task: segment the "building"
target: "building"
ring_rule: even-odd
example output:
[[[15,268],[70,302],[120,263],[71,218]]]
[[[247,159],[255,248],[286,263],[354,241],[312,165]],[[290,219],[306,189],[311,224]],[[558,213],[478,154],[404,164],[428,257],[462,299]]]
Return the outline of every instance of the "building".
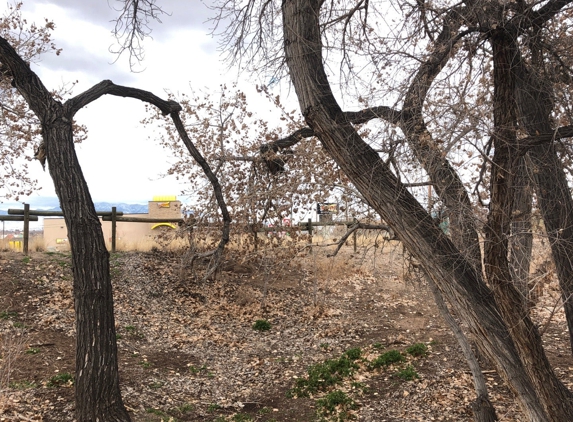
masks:
[[[118,221],[116,224],[116,242],[119,244],[135,244],[149,240],[155,237],[163,230],[172,230],[177,227],[177,223],[159,221],[154,223],[144,222],[126,222]],[[182,218],[181,202],[177,200],[176,196],[155,196],[153,200],[148,202],[148,213],[144,214],[124,214],[123,217],[151,218],[158,219],[173,219]],[[44,245],[47,251],[51,251],[65,250],[69,249],[67,230],[63,217],[46,217],[44,220]],[[111,221],[103,221],[100,216],[104,238],[107,243],[111,244],[112,238],[112,226]],[[100,211],[112,211],[110,210],[97,210]]]

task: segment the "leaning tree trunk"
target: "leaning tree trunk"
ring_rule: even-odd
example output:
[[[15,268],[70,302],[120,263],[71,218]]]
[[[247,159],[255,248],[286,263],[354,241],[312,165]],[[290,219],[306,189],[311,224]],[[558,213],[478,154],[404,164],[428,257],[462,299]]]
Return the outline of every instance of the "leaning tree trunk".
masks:
[[[319,18],[320,0],[284,0],[282,4],[284,40],[286,60],[303,115],[325,148],[369,203],[392,227],[410,252],[423,263],[426,272],[438,286],[475,336],[481,351],[495,363],[498,371],[516,394],[524,411],[532,421],[556,421],[573,420],[573,408],[571,396],[555,376],[546,360],[537,361],[537,355],[524,366],[513,341],[493,299],[491,290],[486,286],[479,274],[434,222],[429,214],[396,178],[374,150],[364,142],[347,119],[334,98],[323,66]],[[542,348],[539,339],[534,337],[534,349]],[[555,400],[560,400],[560,406],[555,406]],[[533,383],[531,377],[538,377]]]
[[[400,125],[414,154],[427,173],[439,197],[445,205],[449,216],[451,237],[455,245],[476,269],[481,267],[481,253],[478,232],[470,198],[461,179],[444,154],[440,144],[434,141],[423,117],[425,100],[434,80],[448,61],[457,46],[455,42],[462,20],[458,13],[450,13],[443,18],[443,27],[425,61],[421,63],[406,93],[400,121]],[[457,322],[444,302],[440,292],[428,276],[438,307],[461,347],[472,374],[477,396],[472,406],[475,422],[485,422],[497,420],[495,409],[489,399],[485,380],[468,339],[463,333]]]
[[[513,190],[513,210],[511,214],[510,268],[512,281],[515,286],[522,296],[526,306],[529,307],[530,303],[529,286],[529,276],[533,242],[532,224],[531,220],[532,216],[532,190],[527,165],[527,157],[521,156],[516,167],[516,175]]]
[[[77,332],[75,388],[76,394],[76,419],[81,422],[88,421],[131,421],[122,401],[119,385],[118,364],[111,281],[109,269],[109,255],[106,249],[100,223],[74,149],[72,124],[73,112],[54,99],[37,76],[18,55],[5,39],[0,37],[0,62],[9,69],[14,84],[41,122],[45,149],[50,171],[66,222],[72,254],[74,285],[74,299]]]
[[[463,354],[470,368],[472,375],[477,398],[471,404],[475,422],[493,422],[498,420],[495,409],[490,400],[486,382],[477,359],[468,339],[464,334],[459,325],[450,312],[437,286],[430,277],[426,277],[429,286],[439,311],[460,345]]]

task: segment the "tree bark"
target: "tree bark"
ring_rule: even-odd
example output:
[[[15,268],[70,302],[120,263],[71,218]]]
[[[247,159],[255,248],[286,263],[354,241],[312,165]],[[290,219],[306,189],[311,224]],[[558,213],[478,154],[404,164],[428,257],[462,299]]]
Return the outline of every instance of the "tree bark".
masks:
[[[528,155],[531,161],[531,167],[538,204],[549,240],[553,258],[559,280],[568,328],[571,347],[573,352],[573,264],[571,260],[573,253],[573,201],[562,163],[559,159],[555,147],[551,141],[541,145],[535,146],[529,150]],[[528,70],[522,58],[516,68],[517,75],[516,82],[519,114],[522,125],[530,136],[542,133],[554,133],[551,117],[553,106],[551,87],[532,71]]]
[[[72,125],[59,116],[54,123],[44,126],[44,139],[50,171],[65,219],[71,248],[74,280],[74,298],[77,330],[76,337],[76,372],[75,383],[76,405],[76,418],[80,421],[129,421],[130,418],[122,402],[119,384],[117,350],[112,289],[109,267],[109,254],[106,248],[100,223],[75,153]]]
[[[75,375],[76,417],[78,421],[131,421],[123,404],[120,391],[111,279],[109,269],[109,258],[99,220],[77,158],[73,142],[72,112],[54,99],[39,79],[18,55],[5,39],[0,37],[0,61],[10,69],[14,85],[40,120],[49,168],[66,222],[71,249],[74,281],[74,302],[76,317],[76,371]]]
[[[517,51],[513,35],[502,27],[491,32],[490,39],[493,51],[494,77],[494,131],[493,136],[494,154],[492,159],[490,211],[485,229],[484,258],[486,276],[498,299],[499,308],[506,322],[521,359],[536,389],[542,404],[550,418],[556,421],[573,420],[573,395],[556,377],[543,349],[540,335],[529,317],[526,304],[512,282],[508,256],[508,242],[513,205],[515,177],[520,156],[517,146],[516,125],[517,121],[514,68]]]
[[[516,394],[524,411],[532,421],[556,421],[573,420],[573,408],[570,396],[552,372],[548,373],[546,386],[540,385],[539,379],[533,384],[530,376],[539,376],[539,371],[530,369],[539,362],[528,360],[525,368],[492,296],[492,292],[485,284],[473,265],[460,253],[423,208],[396,178],[374,150],[363,141],[344,115],[333,95],[323,67],[321,37],[319,26],[319,9],[323,2],[319,0],[284,0],[282,5],[284,41],[287,65],[304,117],[325,148],[369,203],[399,235],[405,246],[423,265],[426,272],[438,286],[475,336],[481,351],[494,362],[498,371]],[[548,403],[548,397],[558,395],[562,400],[559,407],[552,400]],[[542,347],[539,342],[532,347]]]
[[[441,32],[433,44],[428,59],[422,62],[405,96],[400,125],[406,136],[410,146],[416,157],[428,174],[438,195],[446,207],[450,223],[451,237],[458,249],[464,253],[468,260],[477,268],[481,268],[481,253],[479,243],[479,238],[471,200],[461,179],[444,154],[442,149],[435,141],[427,128],[423,115],[426,97],[434,79],[438,76],[441,70],[447,63],[461,37],[458,31],[462,22],[459,11],[451,11],[444,19],[444,24]]]
[[[495,409],[490,401],[486,382],[476,357],[472,349],[469,341],[461,329],[458,323],[451,314],[437,286],[430,277],[426,277],[428,284],[433,295],[437,306],[442,316],[450,328],[458,342],[472,374],[477,397],[471,404],[475,422],[492,422],[498,420]]]
[[[538,202],[550,245],[559,281],[568,328],[571,346],[573,351],[573,263],[571,259],[573,255],[573,202],[562,163],[559,159],[554,145],[545,145],[531,149],[529,155],[533,164],[533,171]]]
[[[407,138],[408,144],[416,157],[428,174],[438,195],[445,205],[450,224],[450,235],[456,246],[476,269],[481,268],[481,255],[478,232],[470,198],[461,179],[444,154],[442,148],[435,142],[425,123],[423,109],[428,92],[433,82],[447,62],[456,48],[456,43],[460,38],[459,29],[462,22],[457,10],[445,16],[442,30],[434,43],[427,60],[422,62],[406,94],[399,124]],[[439,290],[428,276],[437,305],[461,347],[473,377],[477,397],[472,406],[476,422],[483,422],[497,420],[495,409],[489,399],[485,381],[478,363],[466,337],[445,303]]]
[[[528,173],[527,156],[521,156],[515,170],[516,174],[514,188],[513,211],[512,211],[510,247],[510,268],[512,281],[523,298],[524,303],[527,308],[531,305],[529,291],[529,276],[533,242],[532,224],[531,220],[532,216],[532,201],[533,199],[531,181]]]

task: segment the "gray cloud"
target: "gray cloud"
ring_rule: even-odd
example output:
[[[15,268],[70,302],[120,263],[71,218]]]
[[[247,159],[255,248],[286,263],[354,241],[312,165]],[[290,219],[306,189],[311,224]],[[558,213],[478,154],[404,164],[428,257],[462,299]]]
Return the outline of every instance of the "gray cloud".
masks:
[[[90,77],[97,81],[106,79],[110,79],[118,84],[129,85],[135,80],[134,74],[126,72],[118,66],[114,65],[113,61],[116,57],[111,54],[101,54],[104,52],[87,52],[79,45],[75,44],[71,44],[65,40],[58,40],[58,47],[62,48],[62,52],[58,57],[54,54],[47,54],[42,56],[42,61],[37,65],[40,67],[46,67],[54,71],[79,72],[89,72]]]
[[[159,16],[161,22],[151,22],[152,36],[156,36],[181,29],[193,29],[207,32],[210,26],[206,21],[213,16],[213,12],[206,5],[213,4],[212,0],[201,1],[197,0],[158,0],[157,5],[166,13]],[[106,1],[98,0],[29,0],[27,4],[41,3],[46,4],[52,4],[67,10],[76,17],[105,27],[112,31],[114,27],[113,21],[119,17],[123,1],[117,0],[110,0]]]

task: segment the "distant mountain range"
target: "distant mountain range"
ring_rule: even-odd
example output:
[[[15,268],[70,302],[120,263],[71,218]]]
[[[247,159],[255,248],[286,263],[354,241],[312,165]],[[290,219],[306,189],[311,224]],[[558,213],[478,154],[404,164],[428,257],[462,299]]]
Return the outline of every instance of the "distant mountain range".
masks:
[[[148,212],[148,204],[131,204],[107,202],[97,202],[94,204],[97,211],[111,211],[114,206],[116,207],[118,212],[122,212],[125,214],[144,214]],[[54,205],[54,201],[41,201],[41,203],[31,203],[29,208],[33,209],[47,211],[62,211],[56,198]],[[11,203],[9,204],[0,204],[0,206],[6,206],[6,208],[0,210],[0,215],[7,215],[10,208],[15,209],[23,209],[23,204],[17,203]]]

